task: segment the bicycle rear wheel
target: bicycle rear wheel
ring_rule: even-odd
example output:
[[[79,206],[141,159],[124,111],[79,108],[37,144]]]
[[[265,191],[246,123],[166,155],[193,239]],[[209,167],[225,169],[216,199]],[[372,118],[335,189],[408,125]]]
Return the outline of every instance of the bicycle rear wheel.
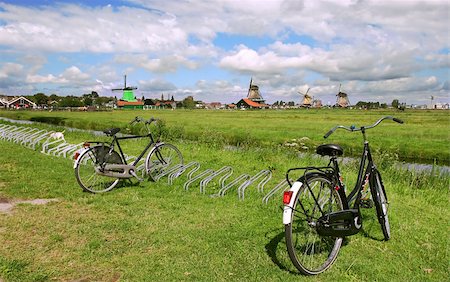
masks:
[[[390,239],[390,225],[388,217],[388,203],[387,198],[382,180],[381,175],[378,170],[375,170],[373,174],[373,178],[371,182],[372,183],[371,188],[372,198],[373,198],[376,209],[378,220],[381,226],[384,237],[386,241]]]
[[[162,174],[171,168],[177,165],[183,165],[183,158],[181,152],[174,145],[166,143],[162,143],[156,145],[151,151],[148,156],[146,160],[146,170],[150,179],[153,181],[157,181],[159,178],[158,176]]]
[[[101,193],[109,191],[113,189],[119,181],[119,179],[101,175],[96,172],[96,169],[107,163],[110,164],[124,164],[118,153],[114,151],[109,153],[110,148],[106,146],[95,146],[87,150],[80,155],[78,162],[75,168],[75,175],[78,183],[84,191],[95,193]]]
[[[285,225],[285,234],[288,253],[291,260],[296,268],[304,275],[316,275],[321,273],[330,267],[336,259],[340,249],[343,239],[342,237],[337,238],[328,236],[322,236],[317,233],[315,225],[317,219],[323,215],[319,210],[318,205],[325,213],[343,210],[343,202],[338,192],[334,188],[332,179],[321,173],[310,173],[297,180],[303,183],[296,197],[292,213],[292,219],[291,223]]]

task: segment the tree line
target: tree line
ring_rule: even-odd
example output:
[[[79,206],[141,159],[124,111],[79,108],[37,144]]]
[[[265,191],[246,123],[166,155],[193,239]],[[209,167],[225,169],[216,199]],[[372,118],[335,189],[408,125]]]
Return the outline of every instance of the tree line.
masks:
[[[75,96],[71,95],[67,96],[59,96],[55,94],[47,95],[43,93],[37,93],[31,96],[27,96],[27,98],[35,103],[39,106],[46,106],[55,105],[59,107],[72,107],[95,106],[104,106],[115,99],[114,97],[100,97],[97,92],[93,91],[91,93],[85,94],[81,96]]]
[[[368,102],[360,101],[355,105],[355,107],[365,109],[385,109],[389,107],[387,103],[372,102]],[[400,109],[404,109],[405,107],[405,103],[400,103],[398,99],[394,99],[391,104],[390,104],[392,108]]]
[[[25,96],[38,105],[41,106],[47,105],[48,106],[54,105],[60,107],[106,106],[109,103],[118,101],[116,97],[103,97],[93,90],[91,93],[84,94],[81,96],[75,96],[71,95],[67,96],[59,96],[55,94],[47,95],[43,93],[37,93],[31,96]],[[387,103],[359,101],[353,107],[368,109],[384,109],[390,107]],[[173,96],[169,101],[175,102],[177,107],[181,107],[191,109],[195,108],[196,102],[192,96],[187,97],[181,101],[174,101]],[[391,104],[391,107],[400,109],[405,107],[404,103],[400,103],[398,99],[394,99]],[[145,99],[143,96],[142,99],[146,105],[154,105],[156,101],[165,101],[162,97],[162,100],[156,99]],[[273,105],[279,106],[284,105],[293,106],[296,104],[292,101],[287,102],[281,101],[276,101]]]
[[[81,96],[75,96],[71,95],[67,96],[59,96],[55,94],[47,95],[41,92],[30,96],[24,96],[28,99],[40,106],[74,107],[105,106],[110,103],[118,101],[116,97],[105,97],[99,96],[97,92],[93,91],[91,93],[85,94]],[[164,98],[158,99],[145,99],[143,96],[142,99],[145,105],[153,105],[157,102],[171,102],[176,103],[176,107],[182,107],[186,108],[191,109],[195,108],[196,102],[192,96],[187,97],[181,101],[175,101],[173,97],[169,100],[164,100]],[[163,104],[164,107],[168,105]]]

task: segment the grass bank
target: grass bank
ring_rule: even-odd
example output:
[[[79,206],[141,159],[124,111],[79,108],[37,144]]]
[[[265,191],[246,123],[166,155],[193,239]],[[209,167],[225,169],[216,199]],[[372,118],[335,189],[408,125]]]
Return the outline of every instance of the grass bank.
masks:
[[[403,125],[388,121],[383,123],[375,129],[368,131],[368,137],[374,150],[380,154],[388,154],[394,158],[416,162],[423,162],[450,165],[450,153],[448,146],[450,139],[448,128],[450,124],[450,116],[447,111],[408,110],[404,112],[388,110],[374,110],[370,111],[360,110],[325,109],[316,110],[312,109],[279,111],[272,110],[262,111],[182,110],[117,111],[107,112],[55,112],[33,111],[0,111],[0,116],[12,118],[39,121],[78,128],[102,130],[109,127],[127,127],[129,121],[138,115],[147,118],[153,116],[163,119],[165,123],[165,137],[174,140],[188,140],[195,141],[213,146],[233,145],[250,147],[269,148],[283,144],[293,139],[308,138],[306,144],[310,151],[316,146],[325,142],[337,143],[344,146],[346,156],[359,156],[361,149],[361,134],[338,131],[324,141],[323,136],[327,131],[336,125],[364,125],[371,124],[381,117],[387,115],[392,115],[406,121]]]
[[[448,277],[448,242],[447,229],[442,225],[450,215],[448,209],[448,178],[394,170],[386,164],[382,171],[390,202],[391,241],[384,242],[373,209],[364,210],[364,232],[347,239],[335,264],[330,270],[317,277],[307,278],[299,275],[289,260],[286,250],[280,208],[280,197],[271,200],[268,205],[261,204],[261,196],[254,187],[250,187],[245,201],[238,201],[235,191],[222,198],[212,198],[207,195],[217,190],[217,185],[208,186],[207,194],[200,194],[197,185],[185,192],[182,187],[183,179],[179,179],[173,186],[162,181],[157,183],[145,182],[116,189],[103,195],[84,194],[76,183],[70,160],[47,156],[11,143],[0,141],[0,197],[4,201],[18,199],[55,198],[59,201],[38,206],[26,204],[17,205],[11,214],[0,214],[0,278],[6,281],[138,281],[374,281],[445,281]],[[305,157],[300,160],[294,152],[251,147],[246,149],[215,147],[185,140],[177,142],[187,161],[198,160],[204,168],[219,168],[224,165],[233,165],[236,174],[253,173],[270,166],[274,169],[274,181],[280,179],[288,167],[310,164],[323,164],[324,160]],[[352,186],[356,164],[351,162],[344,169],[348,186]]]

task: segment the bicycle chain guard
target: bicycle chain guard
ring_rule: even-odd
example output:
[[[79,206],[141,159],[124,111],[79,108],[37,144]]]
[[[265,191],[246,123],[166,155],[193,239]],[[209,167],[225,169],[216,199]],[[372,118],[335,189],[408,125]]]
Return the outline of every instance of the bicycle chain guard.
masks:
[[[318,219],[316,223],[316,230],[319,235],[324,236],[339,237],[343,237],[353,235],[359,232],[362,227],[362,223],[361,216],[358,209],[347,209],[349,210],[344,210],[330,213],[326,214]]]

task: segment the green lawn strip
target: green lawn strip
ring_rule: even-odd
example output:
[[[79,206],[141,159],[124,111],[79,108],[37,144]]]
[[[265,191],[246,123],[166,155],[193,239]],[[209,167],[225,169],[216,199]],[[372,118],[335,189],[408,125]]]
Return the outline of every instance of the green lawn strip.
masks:
[[[0,156],[0,197],[17,199],[56,198],[60,201],[38,206],[26,204],[15,206],[12,214],[0,214],[0,277],[6,281],[72,280],[111,281],[118,278],[128,281],[182,280],[187,281],[279,281],[399,281],[444,281],[447,276],[446,254],[447,236],[442,224],[449,215],[446,207],[448,183],[429,175],[421,175],[422,182],[417,182],[418,177],[409,173],[400,173],[390,168],[382,172],[390,203],[390,216],[392,231],[392,240],[388,242],[379,241],[382,235],[373,210],[365,210],[364,233],[348,238],[334,266],[322,275],[311,279],[299,276],[288,257],[285,247],[279,196],[267,205],[261,203],[262,195],[256,192],[256,187],[250,187],[245,201],[238,201],[235,190],[221,199],[207,196],[216,189],[213,183],[207,188],[207,195],[199,194],[198,184],[188,191],[182,189],[183,176],[173,185],[168,185],[165,179],[159,183],[147,182],[114,190],[101,196],[83,193],[75,180],[70,160],[48,156],[11,143],[0,141],[2,152]],[[254,173],[270,166],[275,167],[273,182],[281,178],[287,168],[308,163],[318,164],[326,160],[300,159],[290,152],[254,148],[225,150],[188,142],[177,143],[187,160],[198,160],[204,168],[217,168],[231,164],[235,169],[235,175],[242,173]],[[343,169],[350,184],[354,173],[347,172],[354,164]]]

